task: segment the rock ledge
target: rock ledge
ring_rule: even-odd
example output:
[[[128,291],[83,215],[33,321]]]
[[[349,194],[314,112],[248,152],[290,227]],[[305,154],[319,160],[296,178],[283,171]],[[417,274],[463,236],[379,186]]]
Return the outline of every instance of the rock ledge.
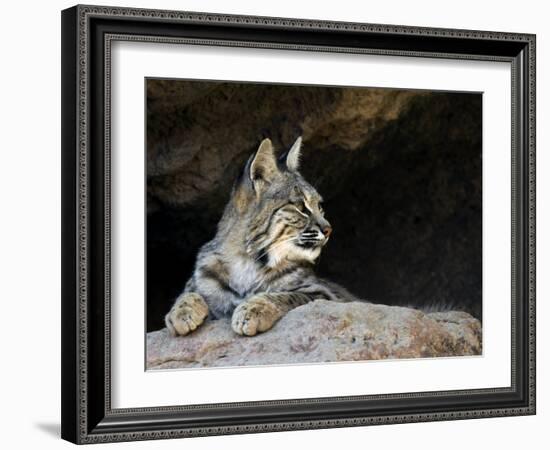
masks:
[[[231,330],[229,319],[210,321],[188,336],[173,338],[165,329],[147,333],[147,369],[160,369],[287,364],[408,358],[480,355],[482,343],[480,322],[467,313],[455,311],[450,312],[424,313],[414,309],[357,302],[342,303],[317,300],[311,303],[292,310],[277,323],[272,330],[254,337],[240,337]]]

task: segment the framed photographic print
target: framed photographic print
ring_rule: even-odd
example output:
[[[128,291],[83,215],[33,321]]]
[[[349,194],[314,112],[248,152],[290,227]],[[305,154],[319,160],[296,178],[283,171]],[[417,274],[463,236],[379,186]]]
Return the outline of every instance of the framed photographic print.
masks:
[[[535,35],[89,6],[76,6],[62,12],[62,202],[63,206],[62,355],[62,437],[76,443],[88,443],[535,414]]]

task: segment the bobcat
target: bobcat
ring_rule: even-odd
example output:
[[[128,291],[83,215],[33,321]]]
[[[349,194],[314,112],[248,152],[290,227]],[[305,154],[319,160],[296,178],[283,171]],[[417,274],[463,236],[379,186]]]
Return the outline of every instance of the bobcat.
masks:
[[[210,313],[211,318],[230,316],[233,330],[240,335],[252,336],[270,329],[283,315],[292,309],[316,299],[323,299],[343,302],[357,300],[346,289],[316,276],[312,268],[333,230],[324,215],[321,195],[298,173],[302,140],[300,136],[287,153],[277,159],[271,140],[264,139],[257,150],[249,159],[241,175],[235,184],[214,238],[203,246],[198,253],[193,275],[165,318],[166,326],[172,335],[185,335],[199,327]]]

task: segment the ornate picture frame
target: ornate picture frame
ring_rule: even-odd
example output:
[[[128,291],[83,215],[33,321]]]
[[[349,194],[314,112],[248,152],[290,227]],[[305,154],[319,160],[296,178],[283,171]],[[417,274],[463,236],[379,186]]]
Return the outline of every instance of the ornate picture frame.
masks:
[[[227,15],[78,5],[62,12],[62,437],[76,444],[354,426],[535,414],[535,36],[530,34],[425,28],[402,26]],[[511,66],[511,168],[511,263],[512,285],[510,386],[491,388],[288,399],[130,408],[112,408],[111,307],[111,159],[111,45],[123,41],[289,50],[464,60],[508,62]]]

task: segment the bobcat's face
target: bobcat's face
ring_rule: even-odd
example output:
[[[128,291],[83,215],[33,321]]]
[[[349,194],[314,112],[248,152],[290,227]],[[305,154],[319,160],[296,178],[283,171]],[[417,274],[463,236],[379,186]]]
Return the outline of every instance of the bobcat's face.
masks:
[[[277,161],[274,156],[270,140],[265,140],[247,165],[247,169],[253,190],[253,196],[247,200],[248,234],[246,249],[248,254],[265,266],[282,268],[291,263],[312,263],[319,257],[322,247],[327,243],[332,230],[330,224],[324,216],[324,212],[321,205],[322,199],[318,192],[298,173],[298,160],[301,140],[299,138],[286,156],[285,161]]]
[[[283,206],[273,205],[272,217],[269,221],[265,239],[262,246],[266,249],[269,265],[275,266],[288,261],[300,262],[298,261],[314,262],[320,254],[322,247],[327,243],[332,229],[329,222],[325,219],[321,204],[321,198],[313,188],[301,180],[301,184],[293,186],[292,193]]]

